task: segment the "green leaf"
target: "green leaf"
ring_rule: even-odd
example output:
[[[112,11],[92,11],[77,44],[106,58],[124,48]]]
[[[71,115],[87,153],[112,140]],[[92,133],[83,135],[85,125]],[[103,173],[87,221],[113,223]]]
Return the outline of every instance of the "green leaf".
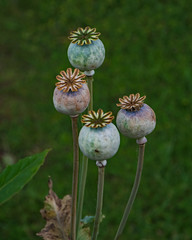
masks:
[[[85,216],[82,220],[81,218],[81,222],[80,231],[79,229],[77,240],[91,240],[91,231],[89,225],[94,222],[95,218],[95,216]],[[105,217],[106,216],[102,215],[100,220],[102,223],[102,221]]]
[[[81,220],[81,224],[82,222],[83,226],[88,225],[94,222],[95,218],[95,216],[86,216],[82,219]],[[102,221],[105,217],[105,215],[102,215],[100,219],[100,222],[102,222]]]
[[[85,225],[89,224],[94,222],[95,218],[95,216],[85,216],[82,220],[81,218],[81,223],[83,223]]]
[[[85,228],[81,228],[79,231],[78,235],[77,240],[91,240],[90,229],[89,227]]]
[[[0,173],[0,205],[9,199],[15,194],[22,189],[27,182],[29,182],[36,173],[40,167],[43,163],[46,156],[50,150],[51,149],[48,149],[38,154],[33,155],[20,160],[15,164],[7,167]]]

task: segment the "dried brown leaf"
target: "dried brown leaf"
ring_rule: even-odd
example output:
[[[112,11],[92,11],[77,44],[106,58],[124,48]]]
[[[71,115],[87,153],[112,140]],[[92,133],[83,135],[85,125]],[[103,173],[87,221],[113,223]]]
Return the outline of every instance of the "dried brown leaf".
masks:
[[[40,210],[42,217],[46,220],[46,224],[45,227],[36,235],[41,237],[45,240],[70,240],[70,233],[71,211],[71,197],[70,195],[66,195],[63,199],[59,199],[55,192],[52,190],[53,184],[51,179],[50,178],[48,183],[49,189],[49,194],[45,197],[44,208]]]

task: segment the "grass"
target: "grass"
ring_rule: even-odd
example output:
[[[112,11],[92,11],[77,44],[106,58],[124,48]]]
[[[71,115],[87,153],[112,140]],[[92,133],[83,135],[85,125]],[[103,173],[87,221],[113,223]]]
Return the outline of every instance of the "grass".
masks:
[[[144,240],[190,240],[192,235],[191,224],[192,226],[191,161],[191,133],[192,127],[191,120],[191,98],[192,84],[191,53],[192,47],[191,26],[191,6],[190,1],[143,1],[107,0],[100,3],[96,1],[46,1],[2,0],[0,4],[0,19],[1,25],[0,48],[0,68],[1,72],[0,85],[0,142],[1,168],[5,167],[4,159],[7,153],[14,161],[25,156],[42,150],[48,147],[52,147],[52,151],[48,157],[45,164],[29,184],[18,194],[12,199],[1,207],[0,216],[0,224],[1,240],[7,240],[40,239],[34,235],[45,225],[39,213],[39,209],[43,207],[43,200],[48,191],[47,182],[49,174],[53,177],[54,188],[60,197],[71,192],[72,162],[72,146],[71,123],[69,118],[58,113],[53,107],[52,98],[56,75],[63,69],[70,67],[66,53],[69,43],[67,39],[69,32],[80,26],[88,26],[95,27],[102,33],[101,37],[106,49],[106,58],[103,65],[96,71],[94,83],[94,106],[95,110],[101,107],[105,111],[112,110],[115,116],[118,111],[116,105],[118,98],[131,93],[140,93],[147,96],[146,102],[155,110],[157,117],[157,128],[147,139],[144,169],[140,188],[124,233],[121,239]],[[100,239],[113,239],[119,223],[133,183],[136,166],[138,150],[134,140],[127,139],[122,136],[120,149],[116,156],[107,162],[103,212],[106,216],[100,227]],[[84,215],[93,215],[95,211],[97,185],[97,169],[94,162],[90,160],[85,200]]]

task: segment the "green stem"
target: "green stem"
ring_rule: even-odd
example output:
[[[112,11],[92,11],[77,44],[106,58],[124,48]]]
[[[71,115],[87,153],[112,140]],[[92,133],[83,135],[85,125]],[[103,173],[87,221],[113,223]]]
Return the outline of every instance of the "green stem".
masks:
[[[77,216],[77,231],[79,231],[81,218],[82,218],[82,214],[84,198],[85,189],[87,176],[88,163],[88,159],[87,157],[83,155],[82,159],[82,163],[81,167],[80,176],[79,195],[78,201]],[[88,111],[89,111],[93,109],[93,77],[91,76],[92,77],[87,77],[87,83],[89,88],[90,94],[90,102],[88,107]]]
[[[73,174],[72,193],[72,197],[71,216],[71,240],[76,240],[76,212],[77,198],[78,180],[79,162],[79,155],[78,136],[78,116],[74,116],[76,117],[71,117],[72,123],[73,144]]]
[[[98,167],[98,182],[97,197],[97,201],[96,212],[94,225],[93,229],[92,240],[96,240],[99,232],[99,227],[101,219],[102,213],[103,198],[104,182],[104,173],[105,167]]]
[[[87,76],[87,83],[89,88],[90,94],[90,102],[88,107],[88,111],[93,110],[93,80],[94,82],[93,76]]]
[[[143,165],[144,157],[145,144],[139,144],[139,151],[138,162],[136,174],[134,184],[126,207],[120,224],[114,240],[120,239],[119,238],[123,231],[127,221],[129,215],[134,201],[137,193],[141,178]]]

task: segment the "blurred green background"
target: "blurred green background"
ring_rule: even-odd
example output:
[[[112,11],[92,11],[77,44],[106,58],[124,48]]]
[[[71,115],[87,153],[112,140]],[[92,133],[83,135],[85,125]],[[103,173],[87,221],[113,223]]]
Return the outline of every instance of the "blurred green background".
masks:
[[[0,0],[0,68],[1,72],[0,83],[0,164],[1,170],[9,163],[13,163],[23,157],[51,147],[52,151],[48,156],[44,165],[30,183],[18,194],[0,208],[0,240],[8,240],[41,239],[34,235],[44,226],[45,222],[41,217],[39,211],[43,206],[44,197],[48,192],[47,181],[49,176],[53,178],[55,192],[61,197],[71,192],[72,164],[72,143],[70,118],[59,113],[53,107],[52,98],[56,75],[70,66],[67,56],[67,50],[69,43],[67,37],[71,30],[87,26],[96,27],[102,34],[100,38],[106,46],[106,58],[102,66],[96,71],[94,83],[94,109],[101,107],[105,111],[112,110],[115,116],[119,110],[115,105],[121,96],[139,92],[147,97],[146,102],[156,111],[157,123],[156,129],[148,138],[146,149],[144,169],[141,183],[137,197],[125,230],[121,238],[123,240],[192,240],[192,193],[191,189],[192,181],[192,143],[191,139],[192,121],[191,95],[192,91],[192,1],[182,0],[162,1],[122,0],[89,1],[55,0],[44,1],[30,0]],[[134,140],[128,139],[122,136],[120,149],[115,157],[107,162],[106,172],[104,202],[103,212],[106,216],[101,226],[99,239],[106,240],[113,239],[119,223],[133,183],[136,167],[138,150]],[[95,215],[97,182],[97,169],[94,162],[90,160],[85,200],[84,215]]]

